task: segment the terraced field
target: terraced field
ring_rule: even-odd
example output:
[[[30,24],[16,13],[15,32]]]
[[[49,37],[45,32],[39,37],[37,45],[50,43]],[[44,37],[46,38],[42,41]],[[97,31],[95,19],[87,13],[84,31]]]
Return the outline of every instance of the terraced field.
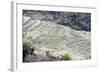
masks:
[[[61,57],[62,55],[69,54],[73,61],[74,60],[80,60],[91,59],[91,43],[90,38],[91,32],[83,31],[81,31],[75,30],[67,26],[59,25],[50,21],[46,21],[36,20],[31,19],[31,17],[25,16],[23,16],[23,43],[27,43],[31,44],[31,47],[36,47],[33,49],[35,49],[34,53],[37,55],[40,55],[40,57],[37,58],[42,58],[41,57],[41,55],[47,56],[46,53],[47,52],[49,52],[49,56],[50,55],[54,57]],[[36,60],[36,58],[34,59],[33,58],[33,62],[35,60],[37,61],[41,61],[44,59],[38,59]],[[49,59],[45,59],[50,57],[45,57],[44,61],[46,61]]]

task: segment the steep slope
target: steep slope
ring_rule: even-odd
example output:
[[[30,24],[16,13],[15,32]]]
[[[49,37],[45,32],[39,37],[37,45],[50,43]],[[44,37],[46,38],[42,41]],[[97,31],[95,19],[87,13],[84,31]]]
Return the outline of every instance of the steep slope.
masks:
[[[62,55],[69,54],[73,60],[88,59],[90,59],[91,55],[91,50],[90,43],[91,45],[90,38],[90,34],[91,34],[90,32],[82,31],[75,30],[67,26],[65,26],[59,25],[50,21],[33,20],[29,17],[28,16],[24,16],[23,19],[24,20],[23,25],[23,43],[27,43],[31,44],[31,47],[36,47],[33,49],[35,49],[34,53],[40,56],[38,59],[35,58],[36,61],[41,61],[41,55],[44,55],[45,56],[45,60],[48,60],[46,56],[46,53],[49,52],[49,55],[52,56],[57,57],[61,57]]]
[[[91,31],[91,13],[76,12],[67,12],[53,11],[46,11],[32,10],[23,10],[23,14],[24,16],[28,16],[35,20],[42,20],[55,22],[57,24],[61,25],[68,26],[76,30],[77,30]]]

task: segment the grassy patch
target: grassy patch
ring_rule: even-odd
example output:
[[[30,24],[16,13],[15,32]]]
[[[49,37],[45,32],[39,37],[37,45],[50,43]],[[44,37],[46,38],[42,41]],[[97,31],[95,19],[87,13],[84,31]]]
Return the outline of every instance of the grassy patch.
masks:
[[[62,60],[72,60],[71,56],[68,54],[64,54],[66,55],[62,56]]]

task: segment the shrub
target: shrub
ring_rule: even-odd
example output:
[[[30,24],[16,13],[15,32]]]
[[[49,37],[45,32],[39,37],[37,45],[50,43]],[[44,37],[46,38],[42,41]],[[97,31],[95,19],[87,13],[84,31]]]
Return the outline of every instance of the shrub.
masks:
[[[29,43],[23,43],[23,62],[27,61],[26,60],[26,58],[28,55],[32,55],[34,51],[34,48],[31,47],[33,46]]]
[[[30,49],[31,48],[31,44],[29,43],[23,43],[23,49]]]

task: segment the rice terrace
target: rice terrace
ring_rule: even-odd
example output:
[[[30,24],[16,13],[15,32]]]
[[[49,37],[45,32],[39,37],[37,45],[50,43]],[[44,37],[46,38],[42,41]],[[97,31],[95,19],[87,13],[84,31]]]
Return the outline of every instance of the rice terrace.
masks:
[[[53,11],[49,11],[31,10],[23,10],[23,14],[22,18],[23,24],[22,22],[22,27],[23,33],[22,31],[23,43],[22,41],[23,45],[23,62],[34,62],[51,61],[63,61],[80,60],[87,60],[91,59],[91,13],[73,12],[67,12]]]

